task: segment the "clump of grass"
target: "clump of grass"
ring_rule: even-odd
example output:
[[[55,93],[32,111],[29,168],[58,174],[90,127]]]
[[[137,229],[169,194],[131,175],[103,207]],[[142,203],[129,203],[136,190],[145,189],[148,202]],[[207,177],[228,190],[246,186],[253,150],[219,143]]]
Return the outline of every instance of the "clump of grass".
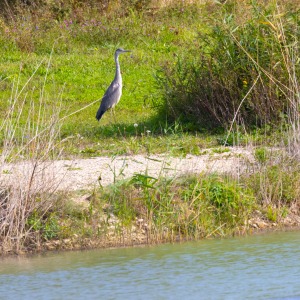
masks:
[[[299,163],[295,161],[287,161],[287,158],[280,158],[278,154],[274,155],[270,154],[269,158],[266,158],[265,153],[258,152],[260,165],[256,172],[248,178],[248,184],[254,192],[259,203],[265,207],[272,206],[280,208],[285,206],[290,207],[299,202],[300,196],[299,181],[300,183],[299,170]]]
[[[52,213],[50,212],[43,216],[40,215],[40,208],[38,212],[37,210],[31,212],[27,219],[26,226],[29,231],[31,231],[31,235],[39,233],[39,239],[42,240],[49,240],[54,239],[58,237],[61,230],[61,227],[59,223],[59,218],[56,213]],[[27,241],[27,243],[30,247],[30,242]]]
[[[106,197],[111,206],[111,211],[126,225],[134,223],[136,219],[142,219],[148,224],[149,238],[157,238],[174,240],[180,238],[186,239],[213,236],[224,236],[228,234],[239,233],[246,231],[246,225],[254,204],[254,198],[250,190],[244,188],[235,180],[229,177],[225,177],[214,175],[210,175],[188,176],[174,180],[165,178],[154,178],[150,176],[141,174],[137,174],[128,181],[107,193]]]
[[[299,184],[300,180],[299,171],[299,161],[293,158],[291,159],[288,153],[284,152],[276,151],[273,152],[265,148],[258,148],[255,152],[255,156],[258,162],[258,166],[254,173],[244,179],[248,187],[252,190],[261,211],[268,221],[280,223],[289,213],[294,214],[299,214],[299,205],[300,193]]]

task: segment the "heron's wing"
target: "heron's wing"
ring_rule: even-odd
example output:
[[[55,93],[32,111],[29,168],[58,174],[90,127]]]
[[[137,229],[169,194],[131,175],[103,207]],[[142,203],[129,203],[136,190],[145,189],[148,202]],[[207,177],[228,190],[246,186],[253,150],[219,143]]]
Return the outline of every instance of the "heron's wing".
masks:
[[[118,83],[112,82],[106,91],[103,97],[101,102],[100,109],[105,111],[113,106],[119,100],[120,94],[120,84]]]

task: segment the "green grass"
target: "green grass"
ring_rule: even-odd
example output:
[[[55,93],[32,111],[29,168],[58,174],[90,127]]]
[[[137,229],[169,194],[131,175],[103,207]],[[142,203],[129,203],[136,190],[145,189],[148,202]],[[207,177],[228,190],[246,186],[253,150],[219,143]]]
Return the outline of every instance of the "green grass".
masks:
[[[247,188],[233,178],[224,176],[213,175],[197,175],[185,176],[176,179],[164,178],[154,178],[145,174],[136,174],[130,179],[112,186],[105,188],[101,196],[102,200],[109,204],[108,213],[112,213],[117,216],[124,226],[129,226],[135,223],[137,219],[143,219],[152,229],[151,236],[158,236],[163,240],[163,236],[172,240],[179,236],[185,238],[198,238],[212,236],[223,236],[243,232],[247,230],[247,222],[256,206],[254,196],[251,190]]]
[[[22,32],[13,35],[7,34],[3,36],[0,63],[0,105],[2,112],[9,107],[9,98],[17,91],[23,89],[19,101],[30,98],[37,102],[42,90],[46,107],[50,114],[60,100],[61,104],[60,116],[64,118],[61,129],[61,138],[66,139],[65,146],[66,155],[108,154],[160,152],[167,151],[184,136],[177,134],[178,129],[170,127],[164,116],[158,116],[158,109],[162,103],[161,95],[156,78],[161,65],[166,62],[175,64],[176,56],[185,50],[185,45],[193,40],[200,25],[188,12],[184,16],[163,10],[155,19],[142,15],[129,16],[122,19],[120,25],[118,19],[106,25],[105,34],[97,26],[78,24],[74,24],[71,29],[66,29],[64,22],[54,23],[53,27],[47,28],[45,19],[40,21],[45,27],[36,25],[41,28],[33,32],[33,41],[23,36],[23,42],[34,43],[26,52],[17,42]],[[95,117],[101,98],[114,76],[115,68],[113,57],[115,49],[120,46],[133,51],[130,55],[121,55],[120,60],[123,77],[123,95],[116,109],[117,123],[112,119],[110,113],[106,113],[99,124]],[[205,141],[210,139],[206,133],[191,136],[177,146],[184,153],[198,153],[198,144],[209,146]],[[25,124],[29,107],[25,104],[20,123]],[[124,35],[115,31],[114,26],[121,26],[125,31]],[[98,33],[105,36],[95,40]],[[84,108],[98,99],[100,100],[89,107]],[[109,21],[101,18],[103,24]],[[91,24],[91,20],[87,19],[86,23]],[[14,26],[21,27],[21,22]],[[139,124],[136,129],[133,124]],[[189,145],[192,140],[194,145]],[[174,152],[181,152],[175,149]],[[77,113],[73,113],[83,108]]]
[[[167,91],[161,86],[162,80],[167,74],[165,70],[175,68],[179,73],[180,63],[194,64],[199,62],[199,57],[210,54],[216,45],[211,45],[210,49],[203,47],[203,37],[213,35],[212,29],[218,25],[217,17],[224,17],[236,14],[237,23],[239,16],[238,7],[233,2],[223,6],[218,4],[196,5],[178,5],[154,10],[150,13],[145,10],[137,10],[133,3],[127,5],[121,17],[118,10],[102,15],[95,9],[73,13],[67,1],[62,11],[54,6],[49,7],[48,15],[41,14],[35,19],[28,9],[24,9],[16,15],[14,22],[2,21],[2,35],[0,39],[0,122],[10,105],[9,99],[21,91],[18,101],[25,103],[20,121],[21,128],[26,123],[30,100],[37,102],[41,96],[49,115],[60,105],[60,117],[63,118],[61,129],[61,137],[64,141],[65,155],[107,155],[172,151],[180,155],[199,153],[199,149],[224,144],[231,146],[246,143],[247,139],[241,133],[241,138],[232,134],[226,140],[226,134],[223,129],[207,127],[201,120],[186,122],[179,118],[174,122],[162,109]],[[113,57],[115,49],[120,46],[132,50],[131,54],[121,55],[120,60],[124,85],[122,98],[116,108],[116,124],[108,111],[98,124],[95,118],[100,100],[114,76],[115,69]],[[189,61],[181,61],[184,57]]]

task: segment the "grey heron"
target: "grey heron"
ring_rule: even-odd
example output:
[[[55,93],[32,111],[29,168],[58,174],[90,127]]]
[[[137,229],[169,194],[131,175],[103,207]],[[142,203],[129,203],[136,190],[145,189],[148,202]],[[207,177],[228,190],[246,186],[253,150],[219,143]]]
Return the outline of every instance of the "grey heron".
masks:
[[[119,101],[122,94],[122,79],[119,61],[118,58],[120,53],[132,52],[129,50],[125,50],[121,48],[118,48],[115,52],[114,58],[115,60],[116,68],[115,77],[106,91],[101,101],[100,107],[97,112],[96,117],[97,120],[99,121],[104,113],[109,109],[113,109],[115,106]]]

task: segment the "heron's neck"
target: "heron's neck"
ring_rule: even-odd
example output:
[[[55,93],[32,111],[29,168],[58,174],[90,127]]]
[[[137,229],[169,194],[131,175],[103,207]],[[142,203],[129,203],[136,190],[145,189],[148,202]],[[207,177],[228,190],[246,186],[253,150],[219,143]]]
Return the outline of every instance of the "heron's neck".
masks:
[[[116,70],[115,79],[118,79],[120,83],[121,81],[122,83],[122,80],[120,66],[118,58],[118,55],[115,56]]]

